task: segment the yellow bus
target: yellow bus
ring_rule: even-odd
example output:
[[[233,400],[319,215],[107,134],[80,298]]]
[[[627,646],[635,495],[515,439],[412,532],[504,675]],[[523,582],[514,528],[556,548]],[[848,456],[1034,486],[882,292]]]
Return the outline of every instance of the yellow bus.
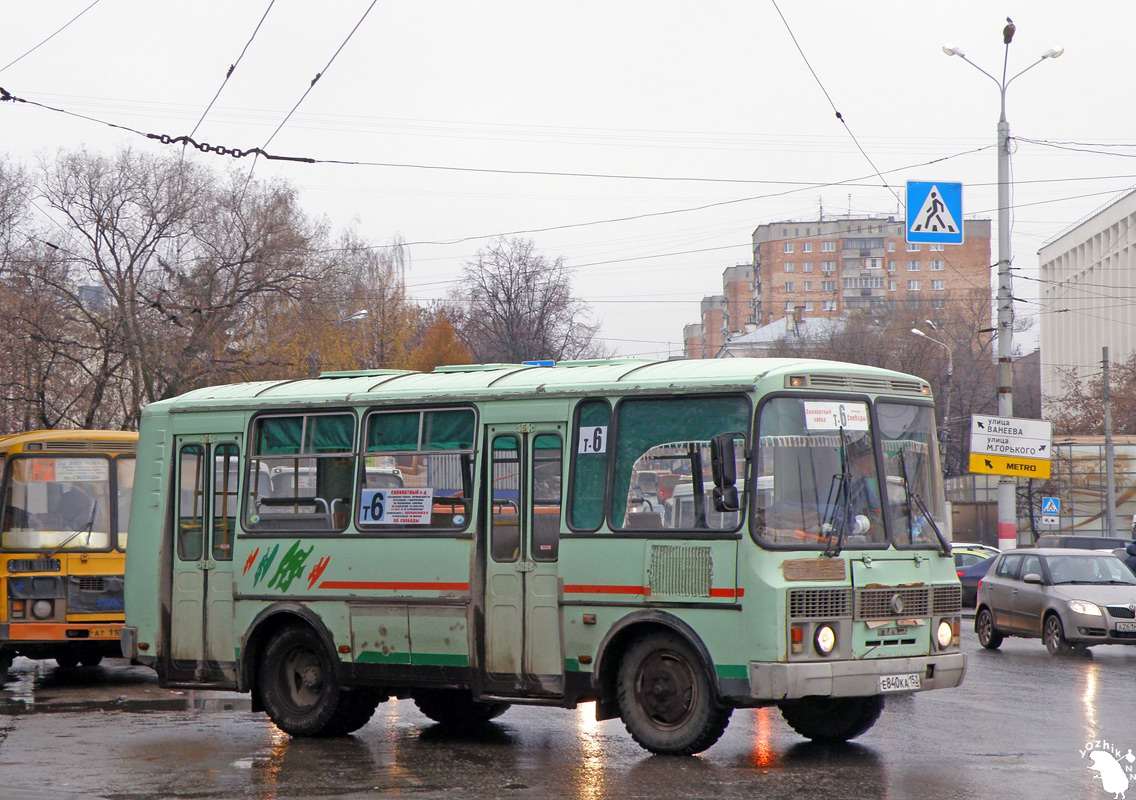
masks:
[[[136,433],[95,430],[44,430],[0,436],[0,456],[3,460],[0,521],[0,676],[10,667],[16,655],[37,659],[54,658],[61,667],[96,666],[104,656],[120,655],[119,638],[124,618],[124,571],[130,504],[135,474]]]

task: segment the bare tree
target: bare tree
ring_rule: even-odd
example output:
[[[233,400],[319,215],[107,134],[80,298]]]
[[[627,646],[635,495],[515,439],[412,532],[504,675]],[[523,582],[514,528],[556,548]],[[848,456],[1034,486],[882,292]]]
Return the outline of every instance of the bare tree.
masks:
[[[517,362],[525,360],[572,359],[599,354],[594,338],[598,327],[585,323],[589,310],[586,303],[571,294],[570,277],[562,256],[552,261],[535,252],[532,240],[500,238],[477,254],[477,260],[465,264],[457,287],[450,297],[455,328],[477,362]]]
[[[52,303],[60,324],[38,327],[30,306],[22,320],[50,350],[51,380],[67,384],[43,393],[44,424],[135,426],[143,404],[233,377],[241,363],[232,343],[258,324],[270,299],[297,294],[302,286],[321,277],[309,254],[313,244],[324,244],[325,229],[308,221],[298,206],[294,190],[285,185],[259,183],[234,174],[224,181],[195,162],[137,153],[126,148],[110,158],[81,150],[63,153],[41,163],[38,194],[63,228],[52,232],[52,252],[27,259],[20,276],[29,291]]]

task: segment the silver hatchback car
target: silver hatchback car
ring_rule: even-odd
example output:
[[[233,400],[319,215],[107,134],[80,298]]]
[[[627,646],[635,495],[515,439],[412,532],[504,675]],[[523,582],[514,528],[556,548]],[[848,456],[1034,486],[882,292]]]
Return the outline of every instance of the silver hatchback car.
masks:
[[[1006,635],[1042,638],[1049,652],[1058,655],[1100,644],[1136,644],[1136,575],[1116,556],[1109,552],[1061,548],[1040,548],[1006,551],[999,555],[979,585],[976,606],[975,630],[981,645],[988,649],[998,648]]]

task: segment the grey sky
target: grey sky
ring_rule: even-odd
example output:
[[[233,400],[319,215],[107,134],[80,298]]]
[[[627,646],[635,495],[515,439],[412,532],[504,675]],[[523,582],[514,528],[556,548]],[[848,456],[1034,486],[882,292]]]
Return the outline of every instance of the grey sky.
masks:
[[[1019,27],[1009,55],[1012,75],[1058,42],[1067,52],[1022,76],[1007,93],[1011,134],[1028,140],[1075,143],[1085,153],[1021,140],[1014,156],[1014,266],[1022,270],[1014,293],[1036,298],[1037,249],[1046,240],[1136,182],[1136,112],[1123,90],[1136,4],[1124,2],[848,2],[779,0],[779,6],[816,74],[848,125],[839,123],[772,2],[582,2],[559,4],[495,0],[473,3],[388,0],[377,5],[268,148],[271,152],[321,159],[492,170],[717,179],[692,181],[488,173],[421,168],[257,162],[257,177],[281,176],[301,188],[305,209],[382,244],[399,234],[411,243],[410,293],[424,299],[440,296],[461,267],[494,234],[524,231],[549,258],[563,255],[574,272],[574,289],[595,309],[603,336],[620,354],[662,356],[680,352],[682,324],[698,321],[698,300],[720,290],[722,269],[749,260],[749,234],[761,222],[816,218],[822,201],[826,213],[896,213],[906,179],[963,181],[966,215],[995,218],[997,89],[991,81],[939,48],[950,41],[990,73],[1001,74],[1005,16]],[[20,97],[140,130],[177,136],[191,131],[270,3],[101,1],[55,38],[0,73],[0,86]],[[371,0],[329,3],[278,0],[195,138],[243,150],[263,145],[363,15]],[[164,147],[141,137],[20,103],[0,103],[0,151],[31,164],[37,154],[81,146],[108,151],[123,142],[144,151]],[[19,57],[89,5],[91,0],[32,3],[0,0],[5,20],[0,67]],[[187,156],[248,170],[252,162],[190,151]],[[852,140],[849,129],[887,180],[888,190]],[[1018,313],[1037,314],[1037,304],[1024,304]]]

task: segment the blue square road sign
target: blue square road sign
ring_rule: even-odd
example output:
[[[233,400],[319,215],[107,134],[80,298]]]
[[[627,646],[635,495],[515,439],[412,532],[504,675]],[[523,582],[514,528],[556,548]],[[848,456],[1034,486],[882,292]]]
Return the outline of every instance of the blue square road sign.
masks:
[[[958,182],[927,182],[907,181],[907,192],[906,242],[914,243],[962,244],[963,240],[962,184]]]

